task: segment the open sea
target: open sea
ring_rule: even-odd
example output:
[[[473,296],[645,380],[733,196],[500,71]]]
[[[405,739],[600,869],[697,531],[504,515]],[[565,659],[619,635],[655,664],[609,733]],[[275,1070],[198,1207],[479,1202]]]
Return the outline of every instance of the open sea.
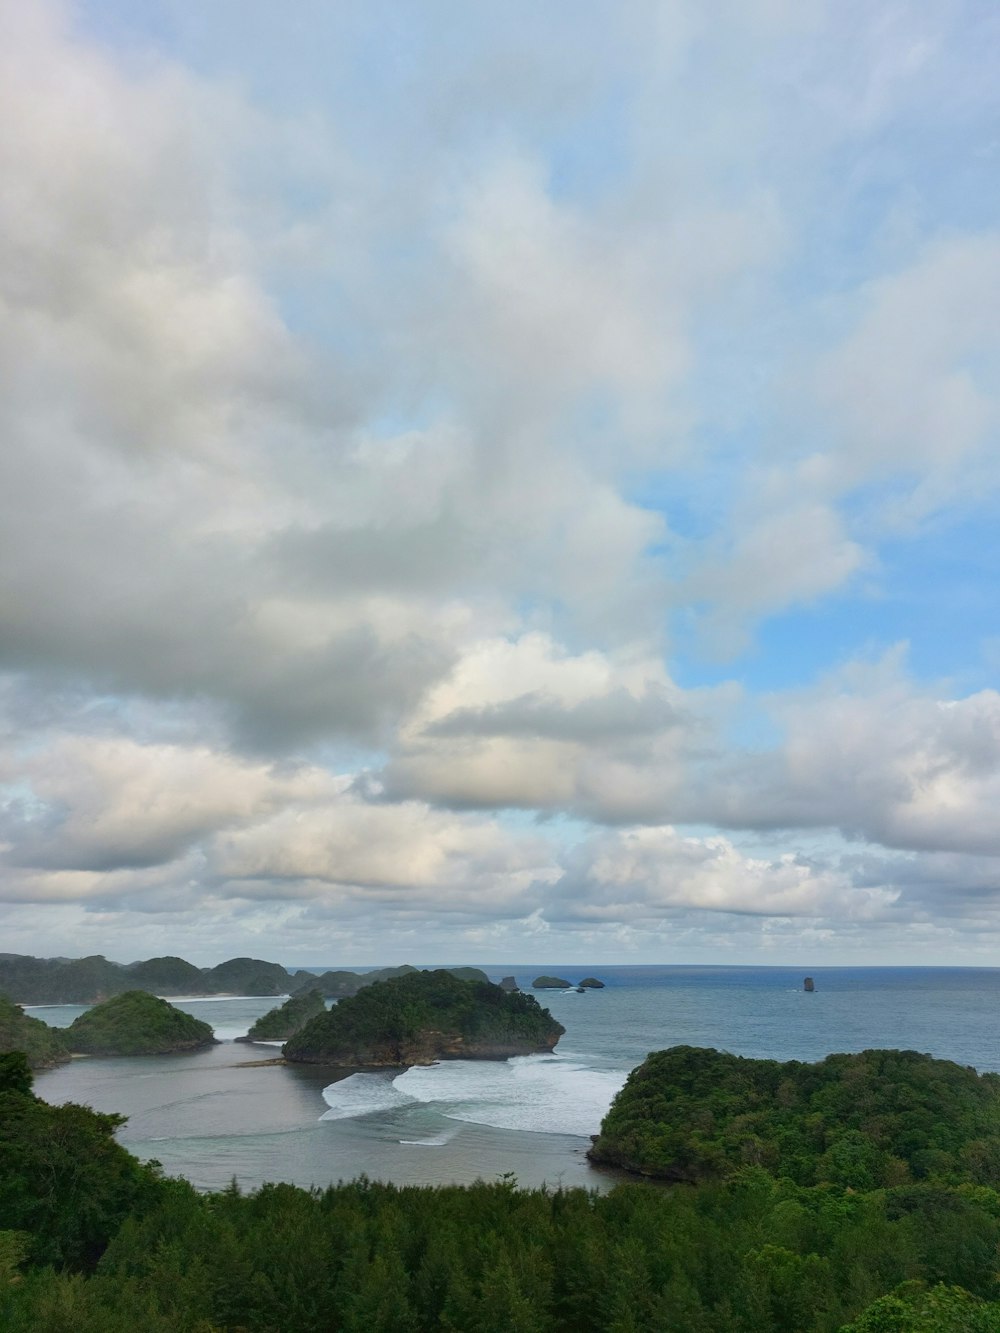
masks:
[[[248,1189],[270,1180],[322,1186],[361,1175],[402,1184],[464,1183],[512,1174],[520,1185],[610,1187],[615,1177],[589,1166],[584,1154],[618,1088],[648,1052],[679,1044],[709,1046],[748,1056],[806,1060],[874,1047],[912,1049],[1000,1073],[1000,969],[904,968],[817,968],[814,993],[804,993],[801,969],[717,966],[507,966],[485,969],[494,981],[513,973],[524,990],[542,972],[577,981],[590,974],[607,982],[604,991],[534,992],[567,1029],[553,1054],[496,1062],[453,1061],[401,1072],[358,1073],[343,1077],[316,1067],[259,1064],[279,1054],[279,1045],[233,1043],[256,1018],[281,1002],[273,997],[225,997],[170,1001],[211,1024],[222,1044],[198,1054],[148,1058],[80,1058],[36,1077],[36,1093],[52,1103],[73,1101],[129,1116],[118,1137],[135,1155],[159,1160],[168,1174],[185,1176],[201,1189],[219,1189],[234,1179]],[[77,1006],[28,1007],[27,1011],[55,1026],[66,1026],[82,1009]]]

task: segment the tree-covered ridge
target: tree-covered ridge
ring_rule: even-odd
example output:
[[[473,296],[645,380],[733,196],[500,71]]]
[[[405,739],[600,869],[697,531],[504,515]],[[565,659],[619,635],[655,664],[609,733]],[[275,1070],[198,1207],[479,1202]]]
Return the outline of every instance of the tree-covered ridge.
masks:
[[[361,1180],[319,1191],[272,1184],[245,1198],[235,1188],[209,1196],[140,1164],[113,1140],[121,1119],[72,1105],[51,1107],[35,1098],[23,1055],[0,1056],[0,1328],[9,1333],[436,1333],[821,1333],[997,1333],[1000,1328],[1000,1194],[987,1186],[926,1182],[864,1192],[838,1185],[802,1186],[750,1166],[726,1180],[685,1190],[626,1183],[603,1196],[581,1190],[518,1190],[512,1181],[463,1187],[401,1188]]]
[[[132,991],[123,993],[95,1006],[74,1020],[66,1031],[67,1042],[73,1051],[92,1055],[151,1055],[198,1049],[213,1043],[215,1039],[211,1026],[183,1012],[162,999],[142,991]]]
[[[0,1055],[16,1051],[23,1052],[32,1068],[43,1069],[68,1060],[70,1056],[70,1051],[62,1033],[41,1021],[24,1013],[22,1009],[5,996],[0,994]]]
[[[328,971],[320,975],[301,969],[291,973],[279,963],[246,957],[233,958],[210,968],[199,968],[177,956],[165,956],[123,965],[97,955],[79,959],[46,959],[0,952],[0,990],[21,1004],[92,1004],[128,990],[142,990],[163,996],[232,994],[280,996],[318,987],[326,999],[349,996],[378,981],[417,971],[408,964],[362,973],[344,970]],[[466,979],[488,980],[480,969],[459,967],[449,970]]]
[[[392,1066],[426,1062],[449,1057],[498,1058],[552,1048],[565,1029],[531,996],[507,991],[489,982],[464,981],[445,970],[413,973],[369,986],[312,1020],[283,1047],[286,1059],[352,1067]]]
[[[246,1040],[285,1040],[301,1029],[309,1020],[325,1012],[326,1008],[322,994],[316,987],[293,995],[283,1004],[269,1011],[258,1019],[249,1030]]]
[[[827,1182],[865,1190],[927,1179],[1000,1184],[1000,1077],[909,1051],[878,1051],[832,1055],[815,1064],[747,1059],[711,1050],[681,1046],[652,1054],[632,1074],[610,1108],[591,1152],[592,1160],[667,1179],[694,1181],[723,1177],[751,1163],[804,1185]]]

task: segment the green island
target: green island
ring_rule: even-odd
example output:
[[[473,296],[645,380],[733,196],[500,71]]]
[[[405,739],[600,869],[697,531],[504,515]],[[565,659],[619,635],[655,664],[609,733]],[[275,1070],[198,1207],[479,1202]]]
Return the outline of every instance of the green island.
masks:
[[[173,1053],[200,1049],[216,1043],[211,1026],[183,1012],[162,999],[142,991],[124,992],[97,1005],[75,1019],[65,1031],[66,1040],[72,1052],[91,1055],[134,1056]]]
[[[60,958],[50,959],[0,952],[0,991],[21,1004],[94,1004],[125,991],[141,990],[162,996],[197,996],[222,995],[285,996],[317,987],[326,999],[347,997],[376,982],[418,971],[408,964],[360,973],[346,970],[330,970],[318,975],[303,968],[292,972],[277,963],[248,957],[232,958],[209,968],[200,968],[176,956],[164,956],[122,965],[98,955],[77,959]],[[479,968],[459,967],[446,969],[467,980],[489,980]]]
[[[579,987],[587,989],[601,989],[605,988],[605,983],[597,978],[591,977],[586,977],[579,982]]]
[[[311,1020],[287,1042],[283,1049],[286,1060],[360,1069],[406,1066],[453,1058],[500,1059],[553,1049],[564,1029],[533,997],[505,990],[487,981],[464,980],[447,970],[410,973],[371,985]]]
[[[19,1051],[25,1054],[31,1067],[35,1070],[49,1068],[69,1060],[71,1054],[62,1032],[49,1026],[40,1020],[25,1014],[22,1008],[11,1001],[4,995],[0,995],[0,1054]]]
[[[286,1002],[263,1015],[251,1026],[246,1036],[237,1040],[247,1042],[273,1040],[286,1040],[299,1030],[309,1021],[326,1010],[325,1001],[318,987],[291,996]]]
[[[751,1164],[801,1185],[834,1184],[860,1190],[887,1188],[932,1178],[950,1183],[1000,1184],[1000,1074],[985,1074],[916,1052],[875,1050],[832,1055],[815,1064],[744,1058],[709,1049],[680,1046],[651,1054],[631,1075],[611,1106],[589,1154],[592,1161],[667,1180],[696,1183],[725,1177]]]
[[[954,1175],[952,1162],[927,1158],[923,1178],[859,1189],[830,1177],[808,1185],[752,1164],[691,1187],[622,1182],[605,1195],[578,1189],[519,1190],[513,1178],[465,1187],[398,1187],[362,1179],[320,1190],[273,1183],[245,1196],[235,1187],[207,1196],[131,1156],[113,1137],[123,1118],[72,1105],[52,1106],[34,1096],[28,1060],[17,1052],[0,1058],[0,1326],[8,1333],[265,1333],[647,1333],[996,1333],[1000,1328],[1000,1192],[980,1180],[998,1142],[973,1074],[937,1060],[928,1071],[966,1132],[982,1135],[974,1152],[956,1151],[968,1173]],[[926,1111],[898,1053],[874,1052],[856,1070],[854,1096],[887,1106],[898,1076],[894,1134],[898,1146],[926,1132]],[[812,1152],[814,1177],[827,1154],[817,1139]],[[834,1129],[839,1111],[823,1110],[824,1135]]]
[[[572,983],[565,979],[546,975],[542,975],[535,978],[531,985],[535,989],[566,989],[571,988]]]

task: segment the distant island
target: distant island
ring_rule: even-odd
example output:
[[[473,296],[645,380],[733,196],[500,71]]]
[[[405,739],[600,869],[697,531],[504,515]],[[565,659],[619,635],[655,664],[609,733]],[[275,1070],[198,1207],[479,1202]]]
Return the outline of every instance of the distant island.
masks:
[[[621,1167],[644,1176],[694,1183],[723,1179],[752,1165],[802,1186],[830,1183],[854,1190],[876,1190],[923,1180],[957,1183],[964,1179],[994,1187],[1000,1177],[1000,1077],[912,1051],[870,1050],[855,1054],[834,1054],[815,1064],[744,1058],[710,1049],[679,1046],[651,1054],[631,1075],[615,1099],[588,1154],[594,1163]]]
[[[543,974],[535,978],[531,985],[535,989],[558,989],[565,990],[574,988],[574,983],[564,978],[546,975]],[[587,977],[575,985],[576,990],[587,989],[604,989],[605,983],[594,977]]]
[[[0,992],[21,1005],[94,1004],[121,993],[138,990],[161,996],[207,996],[231,994],[275,997],[317,988],[325,999],[349,997],[375,982],[416,972],[416,968],[406,964],[362,973],[333,969],[320,975],[301,969],[291,972],[278,963],[247,957],[232,958],[211,968],[199,968],[177,956],[164,956],[122,965],[97,954],[79,959],[60,958],[46,959],[3,952],[0,956]],[[464,979],[487,981],[486,973],[474,967],[448,969]]]
[[[411,973],[372,985],[309,1021],[283,1048],[286,1060],[358,1069],[401,1067],[444,1059],[499,1059],[552,1050],[565,1029],[531,996],[506,990],[487,981],[463,980],[447,970]]]
[[[201,1049],[215,1043],[214,1033],[209,1025],[181,1011],[164,1000],[142,991],[124,992],[97,1005],[78,1017],[65,1031],[66,1041],[73,1052],[93,1055],[134,1056],[176,1053]]]

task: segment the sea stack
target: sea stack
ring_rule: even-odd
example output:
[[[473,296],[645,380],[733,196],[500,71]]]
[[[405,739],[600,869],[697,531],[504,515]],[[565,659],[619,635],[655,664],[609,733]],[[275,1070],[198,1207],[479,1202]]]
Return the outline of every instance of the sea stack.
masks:
[[[515,976],[508,976],[501,979],[499,984],[501,989],[507,992],[514,992],[519,990]]]
[[[804,990],[807,992],[813,992],[815,988],[814,980],[811,976],[807,976],[804,980]]]

